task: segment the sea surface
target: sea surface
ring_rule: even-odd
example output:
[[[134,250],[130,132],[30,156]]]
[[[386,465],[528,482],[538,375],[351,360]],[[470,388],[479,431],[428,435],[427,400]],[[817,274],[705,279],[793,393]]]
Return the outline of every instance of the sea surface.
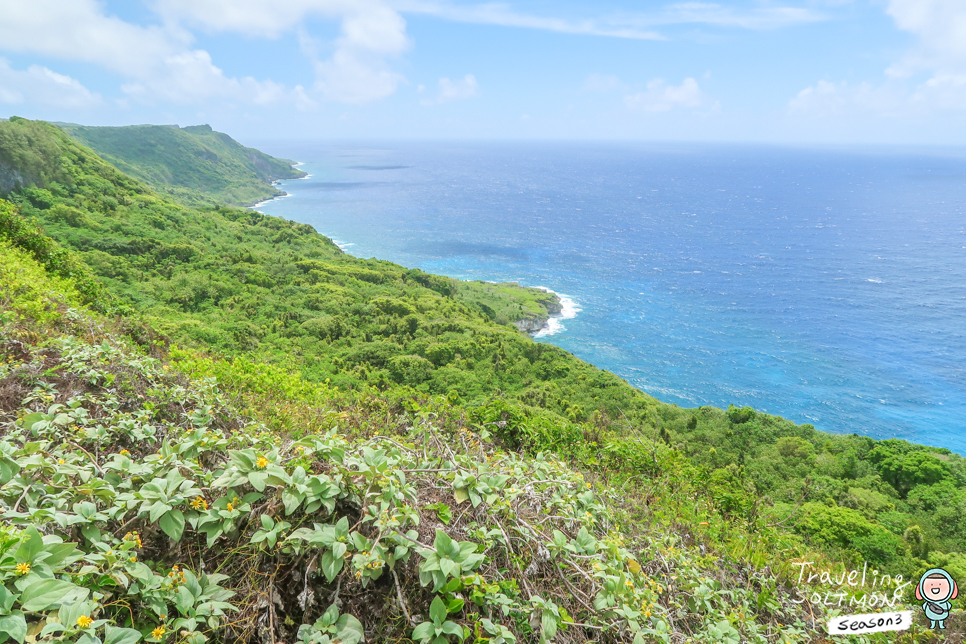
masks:
[[[281,183],[288,196],[259,205],[261,211],[312,225],[355,256],[379,258],[459,278],[516,282],[549,288],[567,298],[567,314],[539,337],[621,377],[659,399],[687,407],[746,405],[830,432],[901,438],[966,453],[966,149],[835,149],[698,145],[506,143],[439,144],[396,143],[388,144],[262,144],[271,154],[299,160],[311,177]]]

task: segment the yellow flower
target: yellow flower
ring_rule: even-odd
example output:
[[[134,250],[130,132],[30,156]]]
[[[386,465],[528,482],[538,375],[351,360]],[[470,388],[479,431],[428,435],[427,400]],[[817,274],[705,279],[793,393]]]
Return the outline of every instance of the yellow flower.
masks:
[[[58,459],[58,464],[64,464],[65,462],[65,460],[61,458],[62,459]]]
[[[151,637],[155,639],[160,639],[167,631],[165,626],[161,625],[152,630]]]
[[[120,450],[119,454],[127,456],[130,456],[130,452],[128,450],[124,449]]]
[[[230,512],[234,510],[234,504],[230,502],[226,504],[226,509]]]
[[[256,467],[260,468],[261,469],[265,468],[268,464],[269,463],[267,459],[263,456],[261,456],[257,459],[256,463]]]
[[[77,625],[81,628],[85,629],[90,627],[93,622],[92,618],[88,616],[83,615],[77,618]]]
[[[198,510],[207,510],[208,506],[206,500],[200,496],[198,496],[190,504],[193,509]]]
[[[15,572],[19,575],[26,575],[30,571],[31,567],[29,563],[19,563],[15,568]]]

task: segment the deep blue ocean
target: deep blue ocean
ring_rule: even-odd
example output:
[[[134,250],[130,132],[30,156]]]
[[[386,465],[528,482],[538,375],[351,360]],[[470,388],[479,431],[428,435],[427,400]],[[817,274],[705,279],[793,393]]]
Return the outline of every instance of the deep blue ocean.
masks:
[[[568,298],[568,315],[540,338],[618,375],[661,400],[688,407],[746,405],[827,431],[899,438],[966,452],[966,150],[832,149],[698,145],[502,143],[442,144],[395,143],[386,145],[282,144],[260,146],[273,154],[299,160],[311,177],[281,184],[290,195],[258,206],[259,211],[310,224],[355,256],[374,257],[459,278],[505,281],[546,287]]]

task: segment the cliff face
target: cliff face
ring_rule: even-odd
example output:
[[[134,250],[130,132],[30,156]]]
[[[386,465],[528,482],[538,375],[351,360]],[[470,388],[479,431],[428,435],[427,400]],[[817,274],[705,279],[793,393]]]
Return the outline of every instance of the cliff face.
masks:
[[[532,334],[537,332],[544,328],[550,318],[559,315],[562,311],[562,304],[559,297],[555,293],[547,292],[547,298],[541,298],[540,304],[547,312],[547,316],[527,316],[514,322],[513,325],[522,332]]]
[[[526,318],[517,321],[512,324],[522,332],[533,334],[537,332],[545,326],[549,318]]]
[[[14,168],[4,163],[0,159],[0,194],[5,194],[17,188],[34,183],[25,179],[23,175]]]

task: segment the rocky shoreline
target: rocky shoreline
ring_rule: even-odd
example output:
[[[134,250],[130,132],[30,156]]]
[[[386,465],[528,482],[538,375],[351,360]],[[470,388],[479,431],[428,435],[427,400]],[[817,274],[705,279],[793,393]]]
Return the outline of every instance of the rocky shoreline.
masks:
[[[550,319],[561,314],[563,307],[560,297],[555,293],[547,291],[553,297],[541,303],[547,311],[547,316],[529,316],[513,322],[513,325],[522,332],[527,333],[532,335],[546,328]]]

